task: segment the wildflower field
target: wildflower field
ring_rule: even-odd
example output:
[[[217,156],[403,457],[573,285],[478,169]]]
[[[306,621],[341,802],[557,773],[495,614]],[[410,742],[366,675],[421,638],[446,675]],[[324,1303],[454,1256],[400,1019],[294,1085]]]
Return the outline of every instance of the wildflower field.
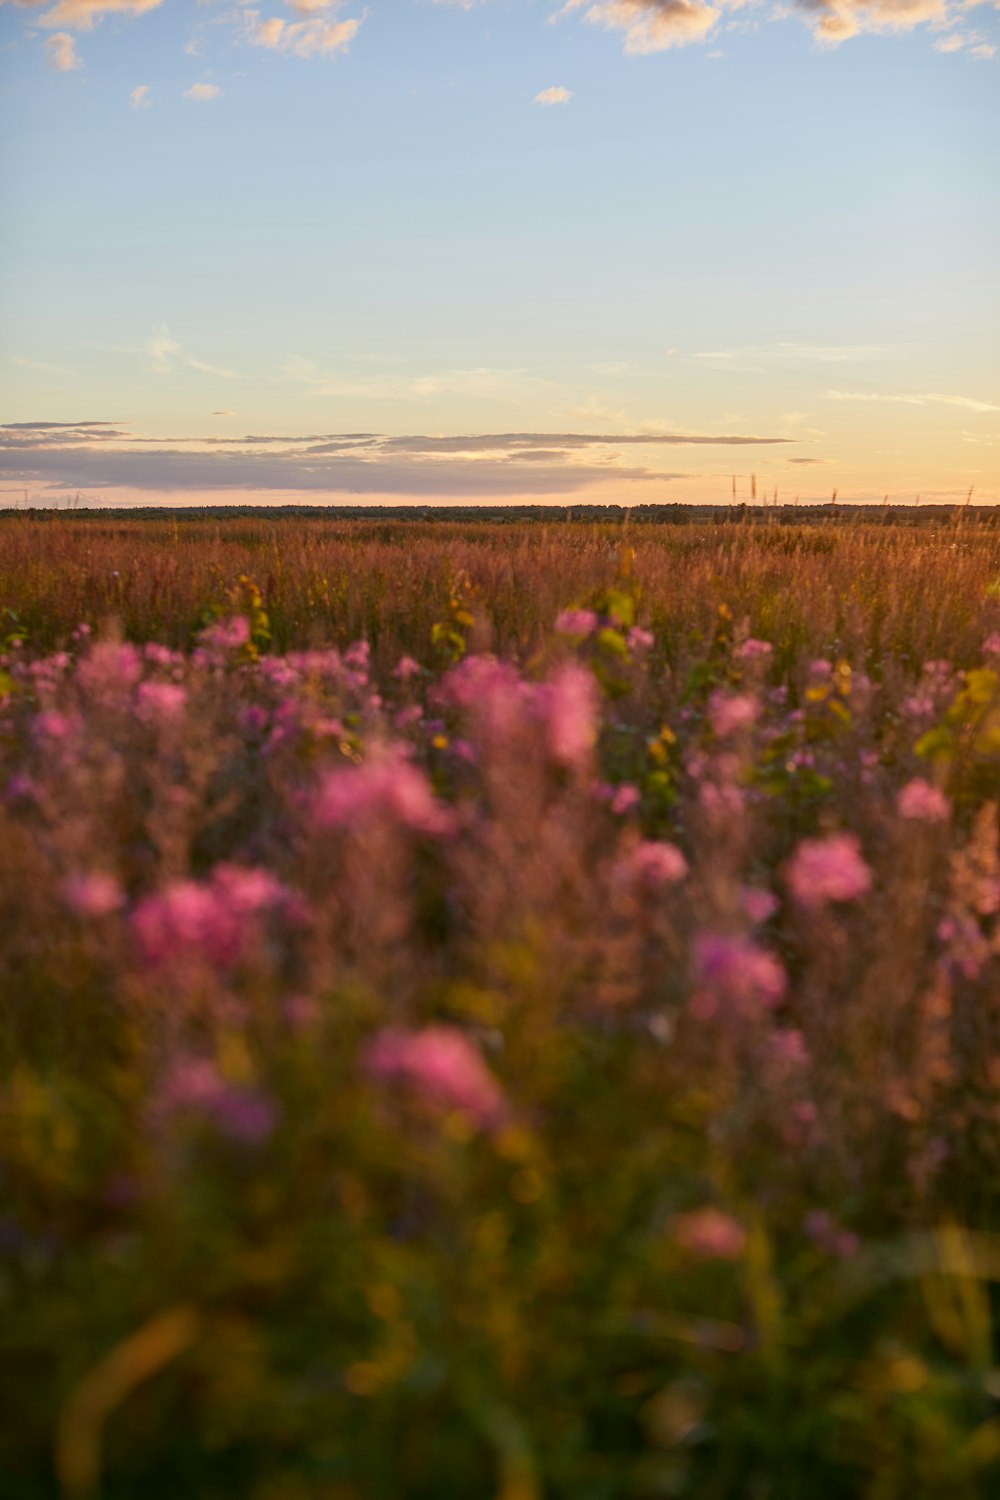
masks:
[[[0,1498],[8,1500],[589,1500],[927,1500],[1000,1494],[1000,533],[983,526],[479,524],[5,516],[0,538]]]

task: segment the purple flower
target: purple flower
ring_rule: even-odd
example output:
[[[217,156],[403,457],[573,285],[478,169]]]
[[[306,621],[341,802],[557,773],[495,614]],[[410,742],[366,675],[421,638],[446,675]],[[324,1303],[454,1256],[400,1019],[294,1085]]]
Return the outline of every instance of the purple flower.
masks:
[[[478,1051],[459,1029],[445,1025],[433,1025],[418,1031],[390,1028],[378,1033],[368,1050],[365,1062],[371,1075],[382,1083],[403,1085],[422,1103],[436,1113],[459,1111],[483,1130],[497,1125],[505,1114],[504,1098],[499,1085],[484,1063]]]
[[[785,880],[794,899],[804,908],[816,910],[831,902],[838,903],[851,901],[868,893],[872,885],[872,873],[862,857],[858,838],[850,834],[837,834],[821,839],[802,840],[785,869]]]
[[[185,1057],[175,1063],[163,1083],[156,1100],[154,1114],[168,1123],[181,1114],[199,1115],[213,1123],[220,1132],[235,1142],[247,1145],[261,1144],[272,1134],[276,1123],[276,1110],[271,1100],[258,1089],[229,1082],[222,1076],[214,1062],[207,1058]]]
[[[695,976],[699,987],[692,1001],[692,1006],[699,1019],[708,1019],[722,1010],[752,1017],[779,1004],[787,989],[787,976],[780,960],[747,937],[707,932],[696,937],[694,945]]]

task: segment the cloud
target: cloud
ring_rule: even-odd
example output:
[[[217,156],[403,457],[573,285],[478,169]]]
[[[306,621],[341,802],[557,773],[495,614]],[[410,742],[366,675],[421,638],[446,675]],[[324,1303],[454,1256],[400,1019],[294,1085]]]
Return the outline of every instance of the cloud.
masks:
[[[51,484],[58,489],[99,491],[114,488],[193,493],[235,490],[482,499],[513,499],[527,495],[566,495],[594,485],[668,483],[693,476],[619,459],[617,451],[628,445],[781,442],[788,440],[696,434],[629,434],[611,437],[600,433],[539,433],[385,436],[360,433],[308,438],[272,435],[231,438],[134,438],[110,424],[25,424],[20,429],[0,428],[0,476],[11,482]]]
[[[63,374],[68,373],[64,367],[31,359],[23,356],[11,355],[11,359],[13,363],[21,367],[41,371],[47,373]]]
[[[229,410],[215,410],[210,414],[218,416],[234,416],[236,415],[235,411]]]
[[[47,38],[43,45],[49,67],[58,71],[71,71],[82,67],[82,63],[76,52],[74,39],[68,32],[58,32]]]
[[[172,335],[167,325],[163,323],[152,335],[145,346],[152,361],[150,368],[155,374],[168,374],[175,370],[179,363],[209,375],[227,379],[241,379],[239,372],[211,364],[184,352],[180,344]]]
[[[796,7],[802,14],[817,41],[832,47],[851,37],[864,33],[897,33],[910,31],[928,22],[944,24],[948,21],[948,0],[795,0]]]
[[[840,401],[880,403],[891,403],[920,406],[931,404],[943,404],[957,407],[980,413],[988,413],[1000,411],[1000,406],[969,397],[933,393],[911,394],[889,394],[831,390],[824,393],[826,399]]]
[[[662,0],[568,0],[554,18],[581,11],[585,22],[623,33],[626,55],[643,55],[704,40],[714,31],[726,11],[740,9],[748,0]],[[818,42],[831,47],[862,33],[905,33],[927,23],[939,30],[951,21],[951,0],[791,0],[791,4],[779,6],[774,13],[776,19],[798,14],[809,27]],[[989,57],[996,49],[972,47],[969,55]],[[938,50],[950,51],[958,48],[938,45]],[[965,0],[965,10],[977,0]]]
[[[326,19],[321,16],[297,22],[288,22],[281,18],[274,17],[261,21],[259,11],[249,10],[244,13],[246,34],[253,45],[303,58],[334,55],[348,50],[365,17],[351,18],[340,21]],[[306,14],[325,7],[308,0],[301,1],[292,8]]]
[[[534,98],[534,103],[544,106],[550,106],[567,103],[573,97],[572,92],[561,86],[551,86],[539,92]]]
[[[693,357],[714,367],[739,373],[760,372],[767,368],[796,368],[811,364],[850,364],[882,357],[884,350],[878,346],[843,345],[820,345],[792,342],[779,342],[774,344],[737,347],[733,349],[696,352]]]
[[[992,60],[998,51],[996,45],[983,43],[970,48],[970,55],[979,60]]]
[[[150,94],[150,85],[143,84],[138,86],[132,90],[129,96],[131,107],[134,109],[149,107],[151,103]]]
[[[624,50],[627,55],[644,55],[703,40],[720,19],[721,10],[701,0],[595,0],[568,0],[559,15],[582,10],[584,22],[624,33]]]
[[[170,356],[179,353],[181,347],[173,338],[165,322],[151,337],[147,347],[155,369],[159,373],[166,373],[171,367]]]
[[[183,97],[195,101],[211,101],[221,96],[222,92],[218,86],[210,83],[196,83],[183,92]]]
[[[79,31],[88,31],[107,14],[134,16],[142,15],[158,7],[163,0],[57,0],[56,4],[39,17],[38,24],[47,29],[63,27]],[[45,0],[26,0],[29,6]]]

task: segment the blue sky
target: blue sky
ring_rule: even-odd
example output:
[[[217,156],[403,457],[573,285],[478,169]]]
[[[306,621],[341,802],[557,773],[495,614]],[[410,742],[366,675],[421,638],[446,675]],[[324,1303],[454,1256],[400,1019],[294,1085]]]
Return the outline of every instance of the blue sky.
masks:
[[[710,6],[698,0],[612,0],[559,7],[557,0],[387,0],[195,5],[181,0],[0,0],[3,215],[0,256],[0,494],[127,500],[724,500],[737,483],[788,498],[952,498],[967,491],[1000,503],[1000,51],[998,8],[928,0]]]

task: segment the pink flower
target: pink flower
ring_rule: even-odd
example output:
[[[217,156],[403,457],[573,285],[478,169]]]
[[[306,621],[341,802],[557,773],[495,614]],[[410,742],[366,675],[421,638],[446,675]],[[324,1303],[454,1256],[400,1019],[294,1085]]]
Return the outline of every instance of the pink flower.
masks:
[[[248,644],[251,636],[249,620],[243,616],[232,616],[217,621],[200,632],[199,640],[202,645],[217,652],[236,651]]]
[[[63,895],[67,905],[81,917],[103,917],[120,909],[124,903],[124,895],[118,881],[112,876],[104,872],[94,871],[68,877],[63,886]]]
[[[592,634],[598,623],[598,617],[595,612],[589,609],[569,609],[561,612],[558,616],[555,623],[555,631],[559,634],[581,638],[585,638]]]
[[[1000,655],[1000,634],[994,632],[983,641],[982,650],[984,655],[991,656],[996,656]]]
[[[642,884],[654,889],[679,883],[688,874],[688,864],[682,852],[673,844],[667,841],[645,840],[636,846],[627,857],[626,866],[629,873]]]
[[[708,704],[708,714],[714,734],[720,739],[725,739],[734,734],[752,727],[760,712],[760,706],[756,700],[748,695],[727,695],[720,691],[712,694]]]
[[[787,978],[784,968],[775,956],[746,937],[707,932],[696,937],[694,945],[695,973],[699,988],[692,1000],[692,1009],[699,1019],[709,1019],[717,1013],[720,1007],[750,1017],[779,1004],[786,992]]]
[[[187,698],[186,688],[178,684],[155,681],[148,681],[141,684],[138,690],[136,704],[137,716],[145,723],[161,728],[178,723],[183,716]]]
[[[741,1257],[746,1247],[747,1237],[745,1229],[736,1219],[720,1210],[710,1207],[705,1207],[680,1216],[673,1221],[674,1238],[679,1245],[690,1254],[707,1259],[737,1260]]]
[[[763,640],[757,639],[751,637],[744,641],[737,649],[735,654],[738,659],[745,662],[769,659],[773,653],[773,647],[771,643]]]
[[[628,632],[626,637],[628,646],[634,651],[639,652],[649,649],[654,644],[654,635],[648,630],[639,626],[633,626]]]
[[[175,959],[197,954],[222,967],[228,967],[237,962],[242,948],[240,924],[228,905],[211,886],[187,880],[174,882],[163,890],[142,900],[132,914],[131,925],[141,958],[152,968],[166,967]]]
[[[611,811],[617,815],[625,815],[640,803],[641,795],[637,787],[628,783],[623,783],[614,790],[611,801]]]
[[[744,887],[741,892],[741,900],[744,910],[752,923],[759,925],[765,923],[774,915],[779,906],[778,898],[771,892],[763,889],[752,887]]]
[[[554,673],[545,686],[542,699],[545,709],[545,724],[548,747],[553,760],[567,769],[578,769],[588,760],[597,738],[597,698],[593,674],[571,661]]]
[[[799,845],[785,869],[785,878],[794,899],[804,908],[815,910],[830,902],[840,903],[850,901],[867,894],[872,885],[872,873],[861,855],[858,837],[850,834],[837,834],[821,839],[805,839]]]
[[[129,692],[142,676],[142,661],[139,649],[128,643],[96,642],[78,667],[78,678],[84,688],[95,697],[119,698]]]
[[[396,822],[414,832],[443,837],[453,829],[453,814],[436,800],[426,775],[397,752],[377,751],[363,764],[330,773],[321,783],[314,805],[315,820],[323,828],[357,829],[378,818]]]
[[[944,793],[923,778],[918,777],[913,779],[902,788],[897,797],[897,809],[902,819],[932,823],[946,822],[950,815],[950,802]]]
[[[211,882],[177,881],[141,901],[132,913],[131,926],[142,960],[153,968],[163,968],[179,958],[198,957],[224,969],[239,963],[255,933],[260,919],[269,912],[280,910],[295,917],[295,900],[291,892],[267,871],[220,863],[214,871]]]
[[[776,1028],[770,1035],[767,1042],[767,1050],[770,1060],[783,1071],[799,1070],[809,1065],[810,1059],[809,1049],[803,1032],[795,1028]]]
[[[499,1124],[505,1112],[504,1098],[499,1085],[484,1063],[478,1051],[459,1029],[445,1025],[433,1025],[418,1031],[391,1028],[380,1032],[369,1047],[366,1058],[367,1069],[382,1083],[402,1085],[434,1113],[461,1112],[483,1130]]]
[[[156,1116],[169,1122],[178,1115],[193,1113],[206,1118],[231,1140],[248,1145],[260,1144],[272,1134],[276,1123],[276,1111],[271,1101],[257,1089],[231,1084],[221,1075],[214,1062],[206,1058],[186,1057],[175,1063],[163,1083],[157,1097],[154,1112]]]
[[[406,682],[412,678],[420,675],[422,671],[420,664],[412,657],[405,655],[400,658],[392,674],[401,681]]]
[[[75,716],[69,716],[57,710],[48,710],[38,713],[32,724],[32,733],[36,740],[53,742],[65,740],[81,729],[81,721]]]

